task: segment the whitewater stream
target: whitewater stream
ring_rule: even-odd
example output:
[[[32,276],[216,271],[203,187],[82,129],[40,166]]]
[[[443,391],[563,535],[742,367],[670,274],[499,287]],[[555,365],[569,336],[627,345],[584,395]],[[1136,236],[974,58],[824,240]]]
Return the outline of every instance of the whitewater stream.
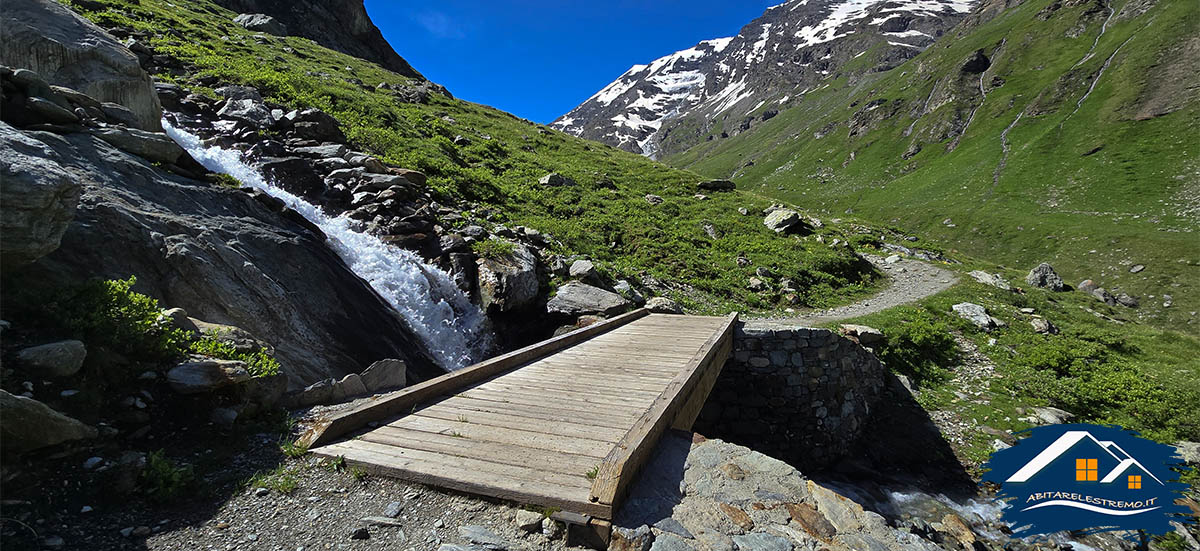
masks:
[[[330,216],[317,206],[268,182],[259,171],[241,161],[241,152],[217,147],[205,147],[200,138],[163,120],[165,132],[207,169],[232,176],[244,185],[258,189],[282,201],[321,229],[329,239],[329,244],[353,272],[365,281],[390,304],[423,343],[438,364],[448,370],[460,369],[484,358],[492,347],[493,339],[488,319],[461,291],[446,272],[423,261],[416,253],[386,244],[377,237],[352,229],[352,220],[342,216]]]

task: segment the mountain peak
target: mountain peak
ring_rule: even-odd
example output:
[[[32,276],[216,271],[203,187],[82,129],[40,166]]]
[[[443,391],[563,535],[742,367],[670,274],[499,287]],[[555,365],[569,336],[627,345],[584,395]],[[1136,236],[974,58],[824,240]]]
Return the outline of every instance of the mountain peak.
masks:
[[[768,104],[781,104],[812,90],[829,77],[858,75],[888,69],[916,55],[969,12],[974,0],[793,0],[768,8],[763,15],[744,26],[736,36],[706,40],[688,48],[631,68],[593,96],[552,123],[556,129],[652,157],[681,149],[662,140],[687,120],[690,135],[676,138],[691,146],[721,125],[718,135],[725,137],[746,130],[755,118],[763,120],[773,115]],[[869,53],[866,62],[847,63]],[[731,116],[736,117],[732,125],[722,124]]]

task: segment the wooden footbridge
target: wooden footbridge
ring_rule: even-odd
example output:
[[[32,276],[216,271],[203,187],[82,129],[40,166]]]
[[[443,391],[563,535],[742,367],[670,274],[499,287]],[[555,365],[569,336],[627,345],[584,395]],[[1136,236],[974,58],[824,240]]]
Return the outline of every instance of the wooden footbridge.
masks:
[[[338,457],[374,473],[469,493],[562,510],[561,518],[586,527],[604,539],[623,496],[667,428],[690,430],[731,350],[735,318],[650,314],[643,308],[471,366],[376,399],[318,422],[302,438],[317,456]]]

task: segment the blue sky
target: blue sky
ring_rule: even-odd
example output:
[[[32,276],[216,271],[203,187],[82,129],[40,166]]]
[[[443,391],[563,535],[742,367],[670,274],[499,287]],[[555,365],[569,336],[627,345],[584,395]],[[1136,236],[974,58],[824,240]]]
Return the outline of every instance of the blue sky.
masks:
[[[566,0],[551,1],[407,0],[365,0],[368,13],[395,50],[426,77],[447,87],[456,97],[489,105],[537,122],[548,123],[594,94],[634,64],[645,63],[706,39],[735,35],[741,27],[781,0],[616,0],[609,2]]]

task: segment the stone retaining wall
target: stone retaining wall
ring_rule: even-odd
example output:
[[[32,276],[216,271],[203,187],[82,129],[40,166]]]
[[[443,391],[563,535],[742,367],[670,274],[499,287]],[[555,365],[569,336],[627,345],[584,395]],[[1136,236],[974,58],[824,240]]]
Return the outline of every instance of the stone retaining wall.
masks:
[[[740,444],[800,467],[813,468],[825,466],[845,453],[858,437],[883,389],[884,369],[872,352],[834,330],[806,328],[767,322],[747,322],[736,327],[733,351],[695,425],[695,431],[706,436]]]

